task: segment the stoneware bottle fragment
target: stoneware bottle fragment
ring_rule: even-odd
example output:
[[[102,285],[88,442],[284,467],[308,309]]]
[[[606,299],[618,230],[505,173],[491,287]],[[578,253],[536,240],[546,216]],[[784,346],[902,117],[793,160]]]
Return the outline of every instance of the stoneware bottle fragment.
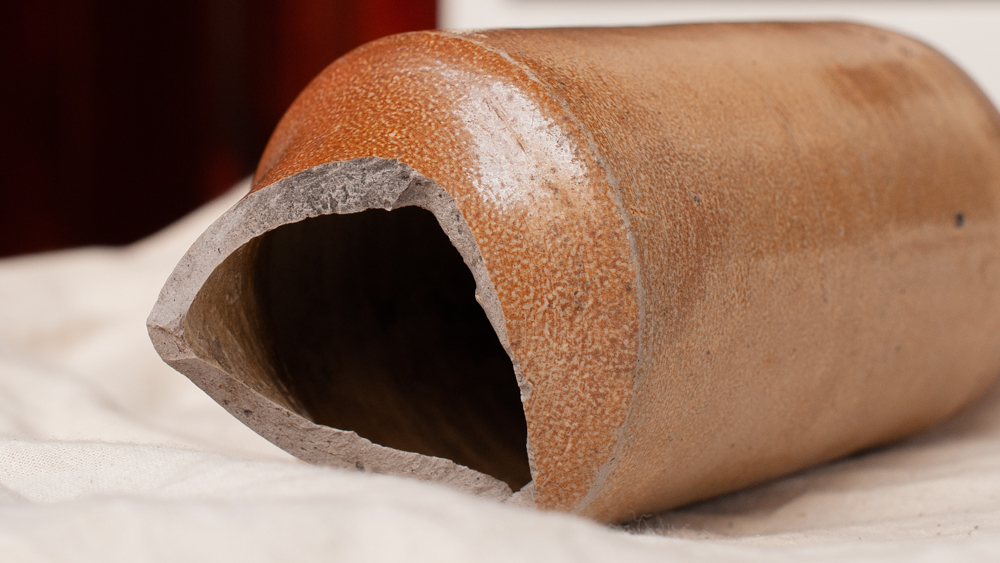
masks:
[[[431,480],[484,496],[616,522],[723,493],[917,432],[947,417],[982,392],[1000,371],[1000,117],[979,89],[949,60],[916,40],[861,25],[764,23],[608,29],[504,30],[472,33],[424,32],[390,37],[365,45],[333,63],[302,92],[276,129],[256,172],[252,192],[205,231],[169,278],[147,323],[158,353],[242,421],[279,446],[310,462]]]

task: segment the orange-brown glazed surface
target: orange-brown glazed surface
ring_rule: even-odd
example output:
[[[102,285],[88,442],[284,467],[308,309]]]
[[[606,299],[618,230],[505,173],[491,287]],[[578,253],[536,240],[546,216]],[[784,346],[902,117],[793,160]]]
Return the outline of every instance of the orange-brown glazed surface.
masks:
[[[475,33],[428,32],[396,36],[365,45],[329,66],[297,99],[275,132],[256,173],[254,191],[322,163],[372,156],[399,160],[446,188],[472,231],[500,300],[514,363],[531,387],[524,399],[537,505],[610,522],[711,496],[913,433],[951,414],[986,387],[1000,371],[1000,118],[981,92],[947,59],[922,44],[881,30],[850,24],[730,24],[617,29],[512,30]]]

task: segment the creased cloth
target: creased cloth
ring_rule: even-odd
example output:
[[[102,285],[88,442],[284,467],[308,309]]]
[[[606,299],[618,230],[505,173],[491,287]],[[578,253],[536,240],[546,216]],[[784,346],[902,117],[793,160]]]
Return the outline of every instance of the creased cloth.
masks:
[[[430,484],[405,479],[306,465],[271,445],[233,418],[185,378],[161,362],[146,337],[144,320],[169,272],[196,237],[248,189],[246,183],[153,237],[125,248],[89,248],[0,260],[0,561],[241,561],[691,561],[995,561],[1000,559],[1000,386],[947,423],[909,440],[687,508],[644,517],[625,527],[604,527],[576,517],[496,504]]]

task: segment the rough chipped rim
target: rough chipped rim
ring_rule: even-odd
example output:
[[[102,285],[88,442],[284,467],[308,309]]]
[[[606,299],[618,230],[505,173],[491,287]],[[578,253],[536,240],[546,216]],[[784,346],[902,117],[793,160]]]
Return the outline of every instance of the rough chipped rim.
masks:
[[[367,157],[317,165],[247,195],[210,225],[181,259],[164,285],[146,323],[154,348],[165,362],[188,377],[240,421],[292,455],[315,464],[348,468],[437,482],[461,491],[514,504],[533,505],[533,480],[516,493],[498,479],[446,459],[399,450],[375,444],[355,433],[317,424],[267,398],[208,359],[198,357],[186,339],[184,329],[186,314],[211,273],[231,254],[251,240],[281,226],[321,215],[355,213],[370,209],[390,210],[414,205],[431,211],[469,268],[476,282],[476,299],[483,308],[502,345],[511,359],[524,404],[531,390],[510,350],[502,309],[475,240],[453,197],[435,182],[395,159]],[[531,443],[526,445],[532,477],[536,474]]]

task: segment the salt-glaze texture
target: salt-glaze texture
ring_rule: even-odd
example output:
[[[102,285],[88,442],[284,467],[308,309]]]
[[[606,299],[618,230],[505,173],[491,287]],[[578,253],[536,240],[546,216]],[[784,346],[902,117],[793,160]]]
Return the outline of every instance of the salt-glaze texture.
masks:
[[[1000,117],[976,86],[948,60],[922,43],[859,24],[694,24],[646,28],[428,32],[394,36],[365,45],[332,64],[312,82],[287,112],[262,157],[249,198],[275,190],[330,163],[375,157],[400,164],[448,195],[455,212],[434,211],[476,276],[477,290],[519,377],[534,481],[519,500],[611,522],[718,494],[910,434],[943,419],[981,392],[1000,370]],[[149,322],[162,356],[167,344],[191,350],[200,348],[180,327],[200,283],[186,283],[179,265]],[[291,452],[280,418],[239,417]],[[230,253],[195,246],[186,262],[211,264],[200,281]],[[310,460],[346,465],[345,456],[330,448]],[[229,222],[243,244],[261,232]],[[295,406],[275,400],[268,407],[294,419]],[[241,378],[223,369],[215,377]]]

